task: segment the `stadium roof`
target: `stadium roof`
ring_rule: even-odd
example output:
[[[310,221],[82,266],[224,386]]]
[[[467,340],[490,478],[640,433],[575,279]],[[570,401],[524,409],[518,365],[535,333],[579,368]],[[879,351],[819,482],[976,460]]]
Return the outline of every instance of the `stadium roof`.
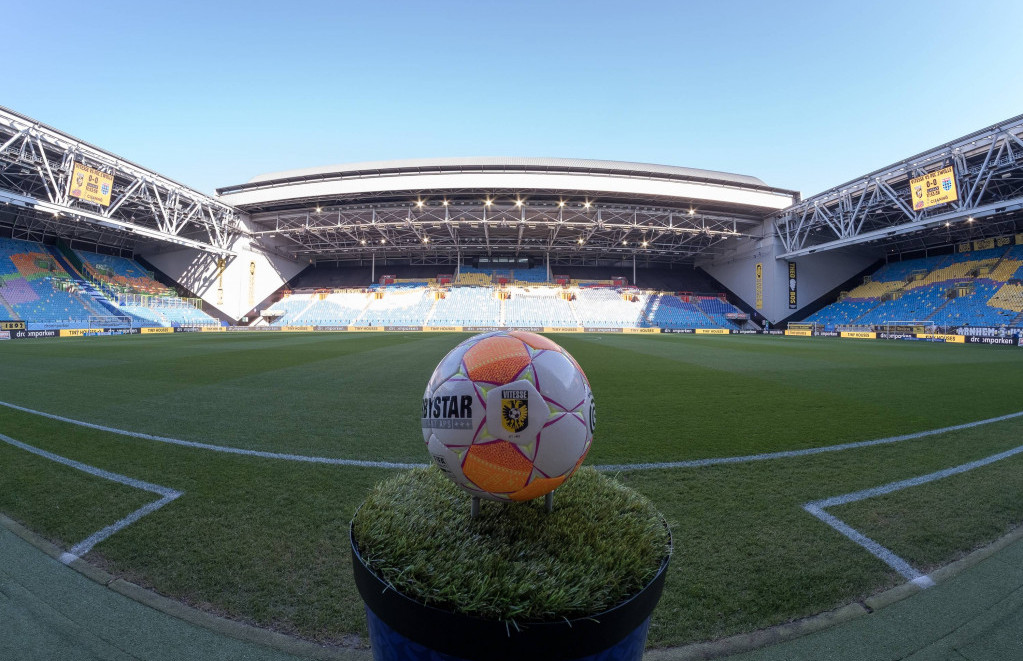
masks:
[[[273,243],[291,258],[315,260],[360,260],[376,257],[450,261],[460,256],[548,256],[556,261],[620,260],[642,255],[644,261],[681,262],[715,251],[711,247],[733,237],[758,235],[764,218],[798,200],[798,192],[770,187],[756,177],[674,166],[582,159],[475,157],[370,162],[302,169],[256,176],[247,183],[218,189],[221,200],[249,213],[249,229],[256,238]]]
[[[586,159],[547,158],[483,157],[464,157],[460,158],[428,158],[387,161],[373,161],[307,168],[259,175],[250,179],[249,184],[280,183],[319,178],[376,176],[409,172],[462,171],[526,171],[610,173],[631,176],[661,176],[694,180],[701,180],[768,188],[758,177],[683,167],[641,163]],[[220,193],[248,188],[248,184],[218,189]]]

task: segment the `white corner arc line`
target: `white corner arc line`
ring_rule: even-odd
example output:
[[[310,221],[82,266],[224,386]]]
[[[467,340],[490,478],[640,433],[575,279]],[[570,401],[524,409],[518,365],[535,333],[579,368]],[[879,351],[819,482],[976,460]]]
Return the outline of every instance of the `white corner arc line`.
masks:
[[[803,505],[803,509],[863,548],[888,565],[908,580],[924,588],[935,585],[933,580],[913,567],[909,563],[889,549],[858,531],[840,519],[825,511],[827,508],[851,503],[917,486],[967,472],[1023,453],[1023,444],[1012,449],[977,460],[924,475],[834,497],[809,502]]]
[[[870,440],[796,450],[729,457],[712,458],[671,462],[624,464],[598,465],[596,469],[604,471],[616,471],[645,470],[679,468],[699,468],[720,465],[756,462],[769,460],[802,457],[900,442],[944,433],[972,428],[1016,418],[1023,417],[1023,411],[966,423],[902,435]]]
[[[280,460],[321,464],[392,469],[407,469],[427,466],[422,463],[407,463],[322,457],[252,450],[185,440],[119,429],[96,424],[31,409],[6,402],[0,401],[1,406],[66,423],[115,434],[187,447],[226,453]]]
[[[96,545],[145,516],[157,510],[181,496],[183,492],[108,471],[67,458],[27,444],[0,433],[0,441],[44,458],[101,478],[160,495],[161,498],[138,509],[116,522],[96,532],[72,547],[69,551],[62,554],[60,560],[65,564],[70,564],[89,551]]]
[[[670,462],[596,465],[594,469],[605,472],[616,472],[680,468],[699,468],[711,466],[746,463],[778,459],[795,458],[894,443],[955,431],[972,428],[1016,418],[1023,417],[1022,411],[986,419],[892,437],[788,451],[728,457],[711,458]],[[0,406],[74,425],[129,437],[218,452],[278,460],[333,465],[391,469],[407,469],[424,467],[430,465],[425,463],[396,462],[325,457],[245,449],[173,438],[114,428],[32,409],[0,400]]]

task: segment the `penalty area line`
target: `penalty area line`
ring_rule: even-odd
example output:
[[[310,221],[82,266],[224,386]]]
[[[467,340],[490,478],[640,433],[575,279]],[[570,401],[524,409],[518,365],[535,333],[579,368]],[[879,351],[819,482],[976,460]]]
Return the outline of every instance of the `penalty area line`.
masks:
[[[803,505],[803,509],[863,548],[893,569],[909,581],[923,588],[934,586],[933,579],[919,571],[902,558],[889,549],[860,532],[837,517],[825,511],[828,508],[847,504],[925,484],[970,471],[1023,453],[1023,444],[1012,449],[977,460],[924,475],[872,488],[807,503]]]
[[[164,486],[154,484],[108,471],[67,458],[27,444],[0,433],[0,441],[36,455],[97,477],[159,495],[161,498],[141,507],[118,521],[97,531],[72,547],[60,557],[61,562],[68,565],[87,553],[97,544],[149,514],[161,508],[181,496],[184,493]]]

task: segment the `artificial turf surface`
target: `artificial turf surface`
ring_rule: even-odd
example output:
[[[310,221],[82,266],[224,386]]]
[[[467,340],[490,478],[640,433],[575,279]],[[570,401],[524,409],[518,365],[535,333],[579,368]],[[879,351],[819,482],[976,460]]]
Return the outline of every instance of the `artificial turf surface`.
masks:
[[[598,423],[588,465],[675,461],[800,449],[900,435],[1023,411],[1023,351],[1010,347],[755,336],[551,335],[575,356],[588,375],[596,398]],[[0,342],[0,401],[130,431],[233,447],[329,457],[423,463],[428,461],[418,423],[423,389],[436,364],[465,334],[271,334],[251,333],[36,340]],[[387,469],[300,463],[234,455],[111,434],[0,407],[0,434],[84,463],[185,492],[183,496],[98,545],[85,559],[125,577],[207,610],[325,642],[365,643],[364,614],[354,590],[348,553],[348,522],[373,485],[395,473]],[[711,467],[620,472],[618,478],[650,498],[672,524],[675,553],[662,602],[654,616],[648,644],[662,646],[711,639],[829,610],[906,580],[801,509],[804,503],[921,475],[1004,451],[1023,443],[1023,417],[1008,421],[881,446],[804,457]],[[1019,456],[953,478],[836,508],[832,512],[925,570],[954,559],[1023,522]],[[156,496],[92,477],[0,442],[0,510],[68,548]]]

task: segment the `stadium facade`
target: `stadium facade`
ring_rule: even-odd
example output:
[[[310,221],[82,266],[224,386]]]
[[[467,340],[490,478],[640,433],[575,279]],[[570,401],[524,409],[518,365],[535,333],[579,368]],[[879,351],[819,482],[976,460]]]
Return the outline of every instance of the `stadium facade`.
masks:
[[[206,195],[14,111],[0,107],[0,236],[29,241],[62,241],[72,246],[140,258],[234,321],[243,317],[310,265],[371,268],[367,284],[392,266],[436,267],[437,273],[451,273],[462,265],[543,264],[549,275],[559,268],[585,267],[631,269],[631,283],[643,287],[643,269],[701,269],[770,322],[802,317],[819,298],[886,259],[1023,233],[1023,115],[981,130],[806,199],[793,191],[772,187],[756,177],[672,166],[592,160],[543,158],[450,158],[361,163],[271,173]],[[929,174],[952,172],[953,198],[936,183],[930,188]],[[914,193],[922,197],[921,181],[945,201],[915,204]],[[82,191],[73,181],[95,177],[98,192]]]

